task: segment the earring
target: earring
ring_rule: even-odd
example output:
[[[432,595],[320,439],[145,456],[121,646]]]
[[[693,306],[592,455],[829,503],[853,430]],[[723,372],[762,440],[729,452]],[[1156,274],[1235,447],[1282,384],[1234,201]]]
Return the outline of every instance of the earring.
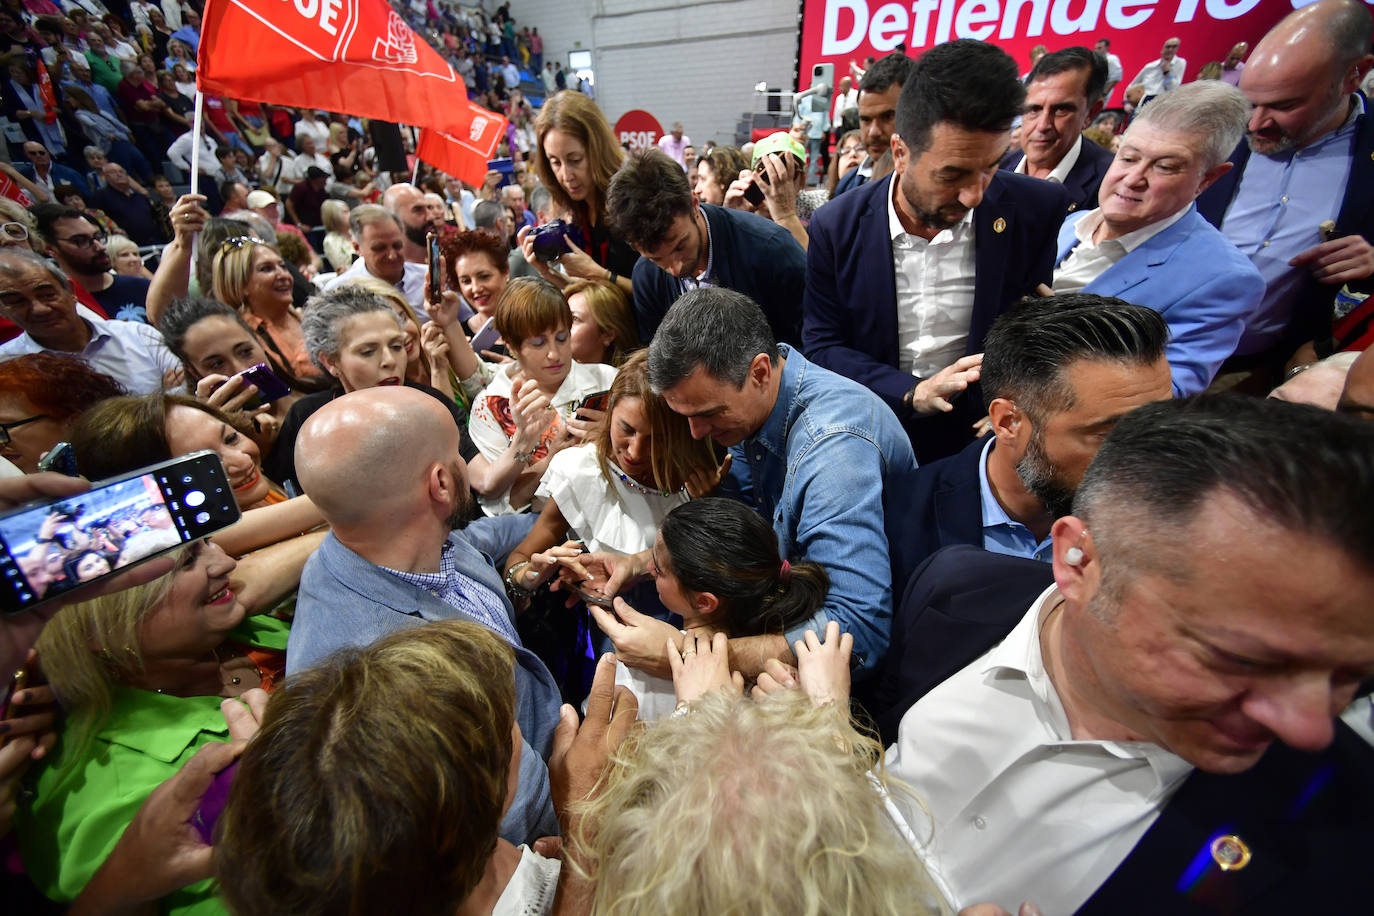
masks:
[[[1078,546],[1068,548],[1065,552],[1064,559],[1067,564],[1075,567],[1080,565],[1084,558],[1083,550]]]

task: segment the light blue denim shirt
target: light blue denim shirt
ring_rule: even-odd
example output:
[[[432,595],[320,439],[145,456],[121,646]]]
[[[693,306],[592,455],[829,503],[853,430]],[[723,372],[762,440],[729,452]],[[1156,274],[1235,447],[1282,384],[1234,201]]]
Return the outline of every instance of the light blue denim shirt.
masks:
[[[771,520],[785,559],[814,561],[825,568],[832,582],[825,604],[815,616],[785,632],[789,644],[810,628],[822,636],[826,622],[833,619],[854,637],[854,669],[857,676],[871,672],[885,654],[890,637],[894,576],[889,553],[889,539],[896,513],[912,488],[916,465],[909,439],[891,410],[867,388],[814,364],[786,345],[779,346],[784,361],[776,403],[760,431],[731,449],[734,485],[723,492],[741,499]],[[900,585],[911,570],[896,570]]]
[[[987,472],[988,456],[996,440],[992,435],[982,451],[979,463],[979,477],[982,515],[983,549],[995,553],[1049,562],[1052,558],[1052,538],[1048,536],[1039,542],[1025,525],[1012,519],[997,500],[990,487]]]

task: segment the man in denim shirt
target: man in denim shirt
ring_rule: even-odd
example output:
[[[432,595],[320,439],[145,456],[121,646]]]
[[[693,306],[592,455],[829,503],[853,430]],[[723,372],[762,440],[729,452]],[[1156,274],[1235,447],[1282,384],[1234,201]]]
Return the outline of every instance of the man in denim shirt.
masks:
[[[894,589],[903,587],[909,570],[891,567],[888,537],[898,513],[889,505],[910,495],[916,468],[910,442],[892,411],[865,387],[813,364],[787,345],[777,345],[761,309],[745,295],[719,287],[687,291],[669,310],[650,344],[649,379],[673,410],[687,417],[695,438],[710,437],[730,450],[731,464],[722,492],[741,499],[772,520],[784,558],[820,563],[832,580],[824,606],[814,617],[783,634],[736,638],[730,644],[730,667],[754,677],[769,658],[795,663],[790,644],[810,629],[822,634],[829,619],[853,635],[856,676],[871,672],[887,649]],[[673,628],[616,602],[616,615],[594,608],[598,622],[614,642],[618,657],[632,667],[662,674],[668,673],[667,640],[678,636]],[[607,568],[606,595],[645,571],[649,552],[632,557],[593,556]]]

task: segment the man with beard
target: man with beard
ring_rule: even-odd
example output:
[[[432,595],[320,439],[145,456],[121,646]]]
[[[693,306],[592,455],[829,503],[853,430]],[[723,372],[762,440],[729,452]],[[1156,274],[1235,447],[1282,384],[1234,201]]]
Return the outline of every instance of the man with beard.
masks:
[[[1356,90],[1374,60],[1369,52],[1374,28],[1368,8],[1358,0],[1323,0],[1289,14],[1259,42],[1240,76],[1239,87],[1253,105],[1245,140],[1230,157],[1235,167],[1198,199],[1198,209],[1249,257],[1265,279],[1266,290],[1224,372],[1256,372],[1256,390],[1271,388],[1285,363],[1303,344],[1330,338],[1334,299],[1345,284],[1367,283],[1374,270],[1374,121],[1366,111],[1367,100]],[[1305,362],[1327,354],[1320,349]]]
[[[761,308],[776,340],[795,346],[801,342],[799,305],[804,290],[806,253],[786,229],[756,214],[701,203],[695,199],[683,168],[658,149],[632,152],[612,179],[607,192],[608,222],[641,256],[633,272],[633,304],[642,339],[650,340],[672,304],[688,290],[712,286],[734,290],[747,296]]]
[[[1052,276],[1056,232],[1068,208],[1068,193],[1059,185],[997,169],[1009,149],[1011,120],[1022,111],[1025,95],[1014,60],[994,45],[957,39],[924,52],[899,93],[891,148],[896,172],[890,178],[868,183],[818,209],[810,225],[802,346],[807,359],[863,384],[879,395],[903,422],[922,463],[953,454],[967,443],[981,405],[975,392],[957,397],[977,381],[983,338],[995,318]]]
[[[556,832],[546,765],[560,708],[560,694],[543,661],[523,647],[515,626],[515,614],[495,568],[461,530],[455,530],[472,511],[466,465],[459,454],[460,435],[451,413],[431,395],[404,387],[377,387],[343,395],[320,409],[304,424],[296,443],[296,468],[302,488],[314,501],[332,530],[303,571],[287,653],[288,675],[312,666],[344,646],[365,646],[388,633],[442,619],[460,619],[489,627],[515,650],[516,714],[523,742],[516,796],[502,822],[501,836],[518,845]]]
[[[1029,301],[996,319],[987,337],[980,381],[993,434],[966,447],[959,454],[921,467],[892,545],[894,564],[911,570],[940,548],[963,543],[995,553],[1047,561],[1051,558],[1050,530],[1055,519],[1069,514],[1077,487],[1103,438],[1120,417],[1143,404],[1171,397],[1169,365],[1165,357],[1166,323],[1155,310],[1114,299],[1087,294],[1068,294]]]
[[[105,233],[94,225],[77,209],[57,204],[38,204],[31,208],[39,233],[47,242],[46,253],[55,259],[64,272],[91,295],[109,317],[116,319],[147,322],[146,297],[151,282],[146,278],[111,274],[111,261],[105,249]]]
[[[408,261],[404,254],[407,237],[403,232],[400,219],[392,212],[382,206],[368,204],[355,207],[349,214],[350,233],[359,257],[352,266],[329,283],[326,291],[358,277],[371,276],[395,286],[405,297],[423,323],[428,320],[425,298],[425,279],[428,271],[425,264]],[[423,195],[417,196],[423,211]]]
[[[423,192],[410,183],[403,182],[390,186],[383,194],[382,205],[396,216],[402,227],[405,239],[404,254],[406,262],[425,265],[427,262],[426,240],[429,232],[438,230],[439,226],[425,200]]]

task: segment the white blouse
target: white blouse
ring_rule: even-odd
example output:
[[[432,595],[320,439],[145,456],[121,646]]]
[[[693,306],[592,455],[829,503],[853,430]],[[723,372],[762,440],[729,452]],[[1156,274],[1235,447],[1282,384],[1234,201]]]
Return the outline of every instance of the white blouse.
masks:
[[[553,457],[536,493],[540,499],[553,499],[569,526],[591,551],[610,550],[622,553],[636,553],[652,547],[658,529],[669,511],[689,499],[684,489],[668,495],[620,478],[625,476],[619,467],[608,460],[611,481],[601,472],[594,443],[563,450]]]

